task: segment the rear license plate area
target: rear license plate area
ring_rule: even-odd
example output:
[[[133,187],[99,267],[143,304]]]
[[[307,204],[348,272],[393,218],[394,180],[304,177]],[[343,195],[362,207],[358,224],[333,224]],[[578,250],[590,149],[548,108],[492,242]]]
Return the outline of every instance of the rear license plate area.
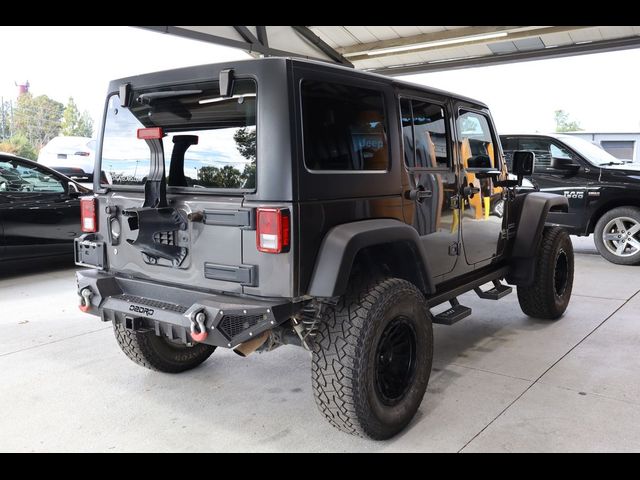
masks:
[[[104,242],[95,240],[92,235],[86,235],[74,240],[74,247],[75,263],[79,265],[93,267],[104,268],[105,262],[105,246]]]

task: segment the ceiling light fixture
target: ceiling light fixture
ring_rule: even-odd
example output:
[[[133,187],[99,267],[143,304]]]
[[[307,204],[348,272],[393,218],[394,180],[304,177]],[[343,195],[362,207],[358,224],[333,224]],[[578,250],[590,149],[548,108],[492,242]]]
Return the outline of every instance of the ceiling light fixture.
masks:
[[[509,32],[495,32],[493,33],[481,34],[440,40],[409,45],[385,48],[370,51],[366,52],[366,55],[371,56],[381,55],[389,53],[394,53],[421,49],[425,48],[457,44],[480,40],[485,40],[509,36]]]

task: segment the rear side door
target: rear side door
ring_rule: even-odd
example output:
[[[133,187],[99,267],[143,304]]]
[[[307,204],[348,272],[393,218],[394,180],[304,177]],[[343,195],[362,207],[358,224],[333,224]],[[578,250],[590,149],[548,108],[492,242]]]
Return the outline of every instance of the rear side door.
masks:
[[[458,257],[459,219],[458,183],[452,155],[451,126],[445,105],[447,101],[443,98],[407,95],[400,96],[400,103],[403,139],[404,164],[408,178],[408,188],[404,193],[405,202],[403,206],[405,221],[416,229],[427,252],[430,270],[435,277],[445,275],[454,269]]]
[[[72,241],[79,233],[79,209],[78,200],[70,196],[66,179],[40,167],[16,159],[0,162],[0,217],[3,226],[4,254],[7,258],[33,257],[68,253],[72,254]]]

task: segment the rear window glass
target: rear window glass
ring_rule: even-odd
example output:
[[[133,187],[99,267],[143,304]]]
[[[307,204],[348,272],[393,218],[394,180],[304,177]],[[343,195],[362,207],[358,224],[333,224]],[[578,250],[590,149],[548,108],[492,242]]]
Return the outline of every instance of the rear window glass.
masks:
[[[257,139],[256,118],[256,83],[251,80],[236,80],[232,98],[220,98],[217,82],[177,87],[170,89],[134,92],[131,108],[121,108],[119,95],[114,95],[109,98],[105,123],[101,161],[103,171],[108,172],[112,185],[141,185],[145,183],[150,167],[150,150],[145,141],[137,139],[137,129],[162,126],[165,136],[162,141],[164,150],[167,184],[171,186],[201,188],[254,189],[256,184]]]
[[[307,80],[303,82],[301,87],[303,122],[304,154],[306,166],[309,170],[328,171],[384,171],[388,169],[389,156],[383,93],[376,90],[339,84]]]

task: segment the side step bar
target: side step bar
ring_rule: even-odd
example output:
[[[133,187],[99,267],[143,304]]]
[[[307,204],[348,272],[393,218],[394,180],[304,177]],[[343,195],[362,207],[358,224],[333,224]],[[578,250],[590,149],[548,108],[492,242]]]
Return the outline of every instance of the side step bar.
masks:
[[[452,307],[438,314],[433,316],[433,323],[446,325],[450,326],[467,317],[471,315],[473,309],[460,304],[456,297],[449,301],[451,306]]]
[[[452,307],[434,316],[433,317],[433,323],[447,325],[452,325],[465,318],[471,315],[473,309],[460,304],[456,296],[448,301]],[[483,299],[498,300],[513,292],[512,288],[503,284],[498,280],[493,280],[494,287],[484,292],[479,286],[475,286],[474,290],[478,296]]]
[[[499,280],[493,280],[494,287],[486,291],[482,291],[480,287],[473,288],[479,298],[484,299],[495,300],[499,300],[513,292],[513,288],[502,284]]]

